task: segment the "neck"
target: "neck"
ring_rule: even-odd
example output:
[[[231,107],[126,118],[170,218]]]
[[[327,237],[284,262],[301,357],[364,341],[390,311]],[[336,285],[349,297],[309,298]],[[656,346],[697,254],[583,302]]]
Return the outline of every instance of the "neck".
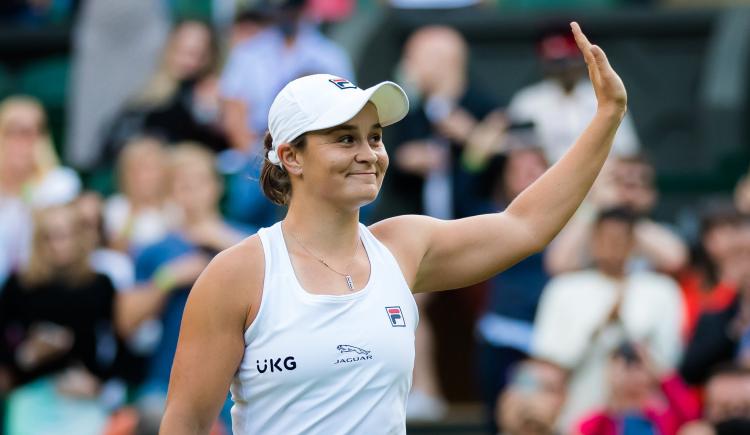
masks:
[[[359,210],[346,210],[336,209],[321,201],[314,204],[310,201],[301,197],[290,204],[288,212],[284,220],[284,229],[292,234],[310,248],[314,249],[319,255],[328,256],[344,253],[351,254],[352,246],[356,246],[359,236]]]

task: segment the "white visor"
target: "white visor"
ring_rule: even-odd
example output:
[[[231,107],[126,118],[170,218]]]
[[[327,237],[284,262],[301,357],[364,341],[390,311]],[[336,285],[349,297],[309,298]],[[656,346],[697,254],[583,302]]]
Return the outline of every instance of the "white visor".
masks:
[[[279,93],[270,107],[268,123],[270,133],[273,139],[273,147],[268,153],[268,157],[271,162],[283,168],[276,151],[280,144],[290,142],[307,132],[326,129],[342,124],[350,120],[360,112],[368,102],[372,102],[376,107],[380,124],[384,127],[395,123],[404,118],[409,110],[408,98],[400,86],[390,81],[383,82],[363,90],[345,79],[327,74],[317,74],[299,78],[287,84]]]

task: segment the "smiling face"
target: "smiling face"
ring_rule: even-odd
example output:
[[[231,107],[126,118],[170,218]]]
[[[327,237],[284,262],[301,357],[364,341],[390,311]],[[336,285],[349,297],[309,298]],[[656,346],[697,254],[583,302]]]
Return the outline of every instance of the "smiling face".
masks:
[[[343,208],[354,209],[373,201],[379,192],[389,161],[382,139],[382,127],[380,126],[376,107],[369,102],[358,114],[346,123],[326,130],[308,133],[305,148],[295,151],[287,144],[279,145],[279,153],[290,175],[292,186],[292,203],[297,194],[314,197],[337,205]]]

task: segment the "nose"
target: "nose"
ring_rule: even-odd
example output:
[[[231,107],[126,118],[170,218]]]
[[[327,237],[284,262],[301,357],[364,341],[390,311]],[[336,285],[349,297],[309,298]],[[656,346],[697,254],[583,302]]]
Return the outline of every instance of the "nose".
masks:
[[[365,141],[360,148],[355,156],[355,160],[360,163],[368,163],[373,164],[377,161],[378,157],[376,151]]]

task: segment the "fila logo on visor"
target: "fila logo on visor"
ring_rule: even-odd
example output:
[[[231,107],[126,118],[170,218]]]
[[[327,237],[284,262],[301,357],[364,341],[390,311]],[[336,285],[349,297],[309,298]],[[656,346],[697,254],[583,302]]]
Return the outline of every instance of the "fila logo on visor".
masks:
[[[392,306],[388,307],[385,307],[391,324],[394,327],[404,327],[406,326],[402,311],[400,306]]]
[[[329,81],[341,89],[355,89],[358,87],[346,79],[340,78],[336,78],[338,79],[330,79]]]

